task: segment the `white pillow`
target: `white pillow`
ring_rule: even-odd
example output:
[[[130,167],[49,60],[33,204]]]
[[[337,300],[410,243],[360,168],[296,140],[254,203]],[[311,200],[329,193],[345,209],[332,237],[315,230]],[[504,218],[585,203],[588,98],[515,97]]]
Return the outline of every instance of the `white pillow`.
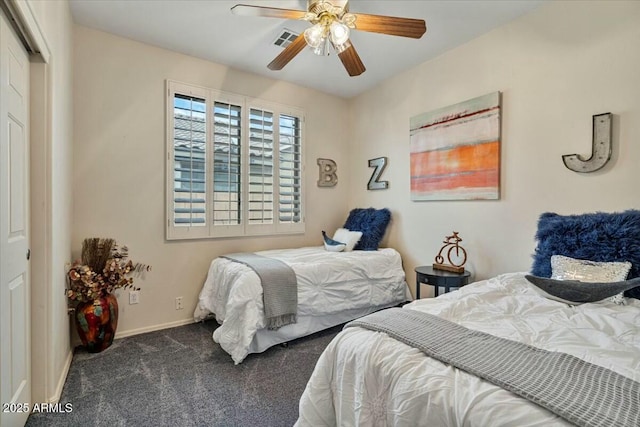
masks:
[[[616,282],[625,280],[632,266],[631,262],[599,262],[576,259],[560,255],[553,255],[551,259],[552,274],[550,278],[558,280],[575,280],[585,282]],[[606,299],[617,304],[625,304],[625,299],[623,293],[621,293]]]
[[[358,242],[362,236],[362,232],[358,231],[350,231],[344,228],[339,228],[335,233],[332,239],[343,243],[346,245],[344,249],[345,252],[353,251],[353,249]]]

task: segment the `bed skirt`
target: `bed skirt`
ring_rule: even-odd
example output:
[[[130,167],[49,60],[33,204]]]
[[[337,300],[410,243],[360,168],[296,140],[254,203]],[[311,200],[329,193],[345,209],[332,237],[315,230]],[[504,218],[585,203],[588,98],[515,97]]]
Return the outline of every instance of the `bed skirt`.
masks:
[[[261,329],[257,331],[249,348],[249,353],[262,353],[270,347],[318,332],[350,321],[372,313],[379,310],[399,305],[406,301],[399,301],[395,303],[374,307],[367,307],[348,310],[334,314],[319,316],[299,316],[297,323],[288,325],[276,330]]]

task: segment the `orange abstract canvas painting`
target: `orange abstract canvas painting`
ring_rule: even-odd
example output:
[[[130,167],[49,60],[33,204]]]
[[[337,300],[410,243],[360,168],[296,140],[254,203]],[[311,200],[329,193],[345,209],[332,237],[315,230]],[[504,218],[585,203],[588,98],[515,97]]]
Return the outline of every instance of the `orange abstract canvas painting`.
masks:
[[[491,200],[499,199],[500,189],[500,92],[496,92],[437,110],[412,117],[410,121],[410,151],[411,197],[414,201],[431,200],[472,200],[476,199]]]

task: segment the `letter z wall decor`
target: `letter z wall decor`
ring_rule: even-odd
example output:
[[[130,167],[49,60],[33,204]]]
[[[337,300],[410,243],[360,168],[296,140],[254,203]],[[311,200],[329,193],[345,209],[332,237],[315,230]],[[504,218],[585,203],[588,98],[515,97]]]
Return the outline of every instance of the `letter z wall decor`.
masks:
[[[456,200],[497,200],[500,196],[500,154],[501,132],[501,113],[500,92],[495,92],[480,97],[412,117],[410,121],[410,147],[411,199],[415,201]]]
[[[375,168],[372,173],[371,177],[368,182],[367,187],[368,190],[373,190],[386,189],[390,186],[388,181],[380,181],[380,178],[384,171],[387,165],[388,157],[381,157],[368,160],[369,167]]]

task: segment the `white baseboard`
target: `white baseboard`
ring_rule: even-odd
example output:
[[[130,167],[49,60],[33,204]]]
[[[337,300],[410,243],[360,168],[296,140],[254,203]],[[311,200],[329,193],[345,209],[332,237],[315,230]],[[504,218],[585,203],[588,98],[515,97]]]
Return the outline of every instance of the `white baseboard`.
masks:
[[[73,351],[70,350],[67,355],[61,374],[58,380],[56,388],[54,392],[54,395],[47,399],[48,403],[52,403],[56,404],[59,403],[60,398],[69,372],[73,357]]]
[[[124,331],[123,332],[117,331],[116,334],[115,339],[119,339],[150,332],[171,328],[190,324],[195,323],[194,319],[190,318],[156,325]]]

